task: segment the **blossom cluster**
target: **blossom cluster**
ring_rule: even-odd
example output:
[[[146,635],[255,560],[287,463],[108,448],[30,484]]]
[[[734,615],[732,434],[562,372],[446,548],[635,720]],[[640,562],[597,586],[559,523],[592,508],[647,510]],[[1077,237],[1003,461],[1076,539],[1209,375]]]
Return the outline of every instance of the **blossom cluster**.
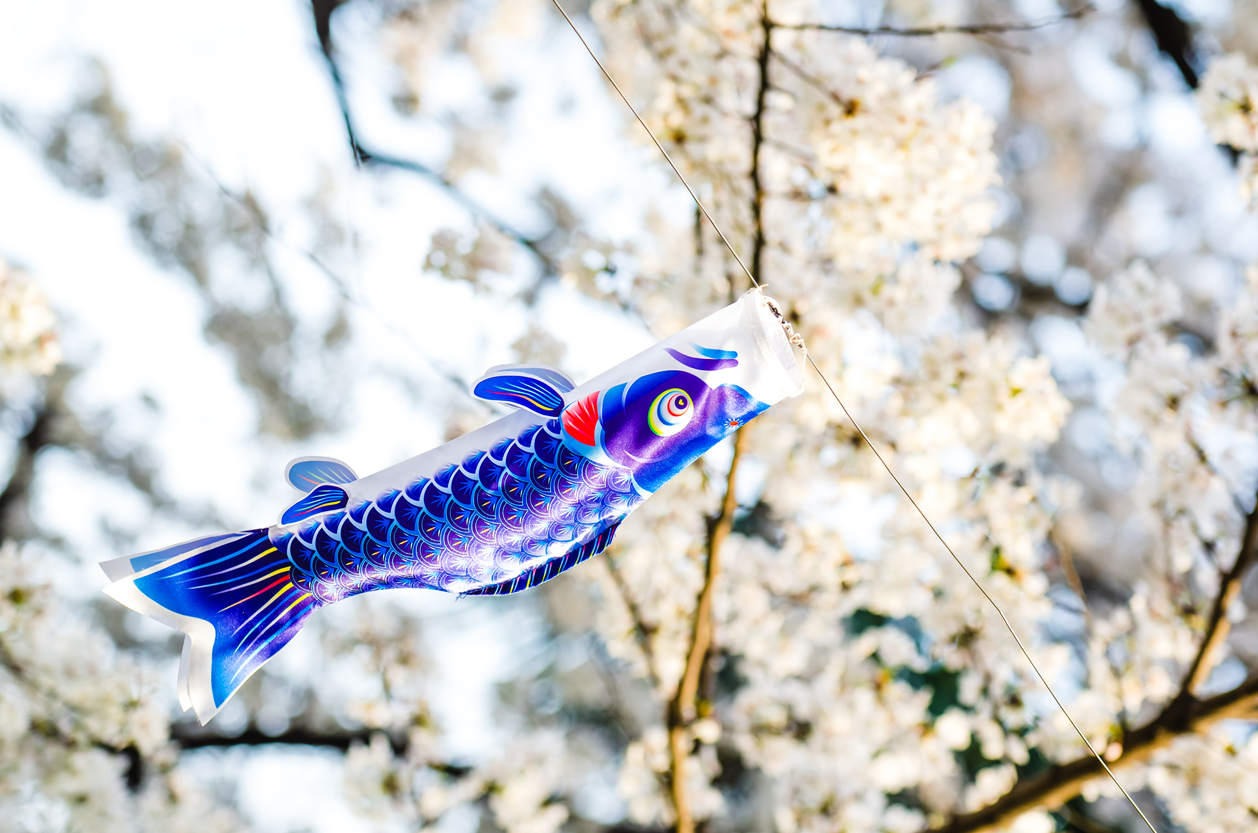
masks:
[[[1229,145],[1240,153],[1241,194],[1252,204],[1258,203],[1258,66],[1251,66],[1245,54],[1237,52],[1219,56],[1211,62],[1196,94],[1209,133],[1218,143]]]
[[[81,619],[61,598],[58,590],[30,556],[9,545],[0,548],[0,762],[0,814],[6,829],[111,831],[189,829],[220,831],[241,830],[241,820],[210,797],[175,766],[175,751],[168,746],[169,719],[163,698],[156,696],[157,687],[170,681],[156,679],[153,669],[118,651],[97,625]],[[126,779],[129,749],[156,768],[138,795],[129,791]]]
[[[880,274],[894,273],[908,245],[926,262],[962,260],[974,254],[983,235],[990,230],[995,205],[986,191],[999,182],[992,146],[994,123],[974,102],[962,100],[942,105],[932,79],[918,79],[917,72],[902,61],[880,57],[867,42],[853,38],[834,42],[802,42],[796,48],[802,58],[810,58],[831,93],[842,103],[841,108],[814,93],[808,127],[819,165],[836,192],[832,217],[831,252],[838,267]]]
[[[43,291],[23,273],[0,259],[0,363],[9,373],[49,374],[61,360],[62,354],[55,330],[56,320]]]
[[[1258,734],[1236,732],[1237,727],[1217,726],[1208,731],[1178,739],[1149,766],[1146,777],[1148,785],[1165,801],[1171,818],[1186,829],[1208,829],[1228,833],[1240,833],[1252,828],[1254,816],[1258,814],[1258,801],[1254,800],[1255,781],[1258,776]]]

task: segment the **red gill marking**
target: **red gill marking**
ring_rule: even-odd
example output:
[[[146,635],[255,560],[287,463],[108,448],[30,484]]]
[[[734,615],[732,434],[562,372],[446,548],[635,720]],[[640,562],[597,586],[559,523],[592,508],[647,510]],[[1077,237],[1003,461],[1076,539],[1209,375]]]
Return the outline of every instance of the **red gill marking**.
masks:
[[[573,439],[587,446],[594,446],[596,442],[596,427],[598,419],[597,401],[599,393],[595,392],[575,403],[564,412],[562,417],[564,428]]]

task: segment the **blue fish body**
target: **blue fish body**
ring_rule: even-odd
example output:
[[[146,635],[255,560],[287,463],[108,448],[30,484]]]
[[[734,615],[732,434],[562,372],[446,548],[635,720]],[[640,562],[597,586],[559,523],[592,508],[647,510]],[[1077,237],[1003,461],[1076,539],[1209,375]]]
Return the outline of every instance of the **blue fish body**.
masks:
[[[646,497],[627,469],[597,464],[565,445],[562,420],[553,418],[491,448],[476,451],[430,478],[420,477],[399,488],[304,524],[297,532],[279,526],[270,530],[269,539],[291,561],[293,586],[326,604],[366,591],[394,587],[427,588],[473,595],[492,595],[520,591],[558,574],[595,553],[584,546],[608,532],[598,549],[605,547],[621,520]]]
[[[180,677],[180,701],[205,723],[248,678],[292,639],[313,611],[353,595],[387,588],[423,588],[469,595],[499,595],[522,591],[551,579],[605,549],[628,513],[704,452],[777,401],[803,388],[790,346],[757,293],[578,387],[553,368],[510,365],[493,369],[472,387],[477,396],[521,409],[427,453],[368,477],[358,478],[346,464],[327,458],[303,458],[290,464],[285,477],[306,494],[284,512],[278,525],[227,535],[217,535],[101,565],[114,583],[105,591],[128,606],[187,633]]]

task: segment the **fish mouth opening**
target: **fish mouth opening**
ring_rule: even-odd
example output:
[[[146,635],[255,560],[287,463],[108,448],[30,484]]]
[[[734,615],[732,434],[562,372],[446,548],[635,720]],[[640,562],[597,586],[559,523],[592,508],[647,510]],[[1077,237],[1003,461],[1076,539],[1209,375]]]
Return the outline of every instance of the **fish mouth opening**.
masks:
[[[743,295],[739,303],[746,301],[745,315],[759,345],[765,356],[777,360],[768,362],[767,374],[777,395],[771,402],[776,402],[783,398],[799,395],[804,389],[803,369],[800,360],[786,334],[780,312],[780,305],[754,288]]]

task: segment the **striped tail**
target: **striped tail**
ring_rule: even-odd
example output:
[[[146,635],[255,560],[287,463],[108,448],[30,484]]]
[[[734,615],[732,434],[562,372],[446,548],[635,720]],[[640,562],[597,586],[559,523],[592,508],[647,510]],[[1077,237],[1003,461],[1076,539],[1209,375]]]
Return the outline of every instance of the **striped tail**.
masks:
[[[187,634],[180,675],[180,703],[193,706],[202,725],[206,724],[239,688],[255,672],[292,639],[319,604],[315,598],[294,586],[290,578],[290,561],[272,545],[264,528],[231,535],[211,536],[147,554],[106,562],[101,566],[114,582],[104,591],[128,607]]]

